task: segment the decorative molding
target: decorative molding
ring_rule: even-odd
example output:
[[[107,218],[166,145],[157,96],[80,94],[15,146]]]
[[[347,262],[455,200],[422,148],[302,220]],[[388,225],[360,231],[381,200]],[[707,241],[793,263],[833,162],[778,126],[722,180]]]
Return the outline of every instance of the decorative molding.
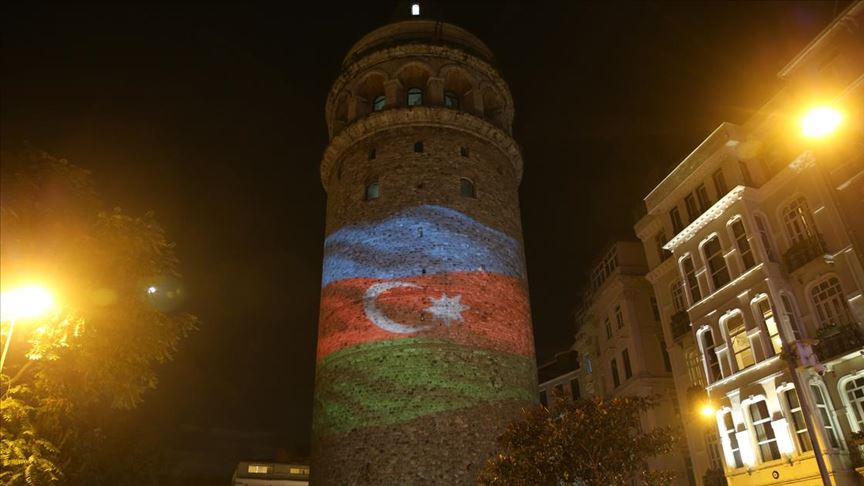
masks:
[[[730,191],[714,204],[707,210],[663,246],[664,249],[674,252],[677,247],[693,238],[696,234],[710,223],[719,218],[728,209],[735,203],[742,198],[747,188],[744,186],[738,185]]]

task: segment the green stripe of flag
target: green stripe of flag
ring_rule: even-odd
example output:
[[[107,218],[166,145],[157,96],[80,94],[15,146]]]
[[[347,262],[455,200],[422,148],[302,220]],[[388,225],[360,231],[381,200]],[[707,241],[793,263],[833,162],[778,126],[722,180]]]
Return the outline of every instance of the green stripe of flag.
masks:
[[[343,432],[351,429],[394,424],[435,413],[463,408],[494,401],[516,400],[532,402],[536,400],[536,368],[532,359],[519,355],[478,349],[454,344],[448,340],[427,338],[410,338],[399,340],[378,341],[348,348],[327,356],[318,363],[316,381],[315,428],[317,433]]]

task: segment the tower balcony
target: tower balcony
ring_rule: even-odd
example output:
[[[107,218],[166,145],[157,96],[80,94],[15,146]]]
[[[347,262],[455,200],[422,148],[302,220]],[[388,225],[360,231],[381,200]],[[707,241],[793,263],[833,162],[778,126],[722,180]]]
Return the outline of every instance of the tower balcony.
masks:
[[[824,255],[827,251],[827,247],[821,234],[817,233],[810,237],[799,241],[794,244],[784,253],[783,258],[786,271],[789,273],[793,272],[815,259]]]

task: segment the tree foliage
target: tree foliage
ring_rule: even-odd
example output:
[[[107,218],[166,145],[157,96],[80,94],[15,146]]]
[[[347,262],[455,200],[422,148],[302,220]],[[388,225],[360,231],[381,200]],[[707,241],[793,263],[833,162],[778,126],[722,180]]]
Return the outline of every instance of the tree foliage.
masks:
[[[151,213],[135,218],[117,209],[105,210],[89,172],[68,162],[34,150],[2,154],[0,189],[0,276],[4,288],[16,284],[19,280],[36,278],[49,282],[59,295],[60,306],[52,316],[16,325],[12,347],[0,380],[2,423],[0,484],[109,484],[108,480],[96,476],[94,465],[118,442],[106,436],[119,415],[139,405],[146,391],[158,385],[156,365],[171,360],[180,341],[197,326],[195,316],[174,310],[181,299],[177,259],[172,244]],[[165,285],[157,296],[148,294],[147,290],[155,281]]]
[[[523,419],[510,424],[498,441],[499,452],[488,460],[478,478],[478,485],[621,485],[629,483],[634,474],[639,474],[646,484],[670,484],[675,476],[669,471],[647,471],[645,459],[671,452],[677,440],[677,431],[670,427],[658,427],[651,430],[641,430],[640,417],[657,404],[654,399],[642,397],[623,397],[608,399],[588,399],[568,401],[559,396],[552,407],[539,407],[525,410]]]

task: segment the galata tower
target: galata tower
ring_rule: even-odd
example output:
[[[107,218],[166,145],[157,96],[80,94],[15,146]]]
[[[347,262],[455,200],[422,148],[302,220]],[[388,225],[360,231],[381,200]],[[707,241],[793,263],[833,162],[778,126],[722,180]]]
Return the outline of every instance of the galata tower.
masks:
[[[326,102],[326,117],[330,140],[321,163],[321,178],[327,194],[327,207],[314,407],[312,474],[315,485],[374,484],[378,485],[471,484],[508,423],[536,401],[536,369],[517,191],[523,170],[520,150],[512,136],[513,102],[507,84],[496,70],[494,56],[484,43],[460,27],[426,18],[420,4],[406,4],[405,18],[368,33],[350,49]]]

